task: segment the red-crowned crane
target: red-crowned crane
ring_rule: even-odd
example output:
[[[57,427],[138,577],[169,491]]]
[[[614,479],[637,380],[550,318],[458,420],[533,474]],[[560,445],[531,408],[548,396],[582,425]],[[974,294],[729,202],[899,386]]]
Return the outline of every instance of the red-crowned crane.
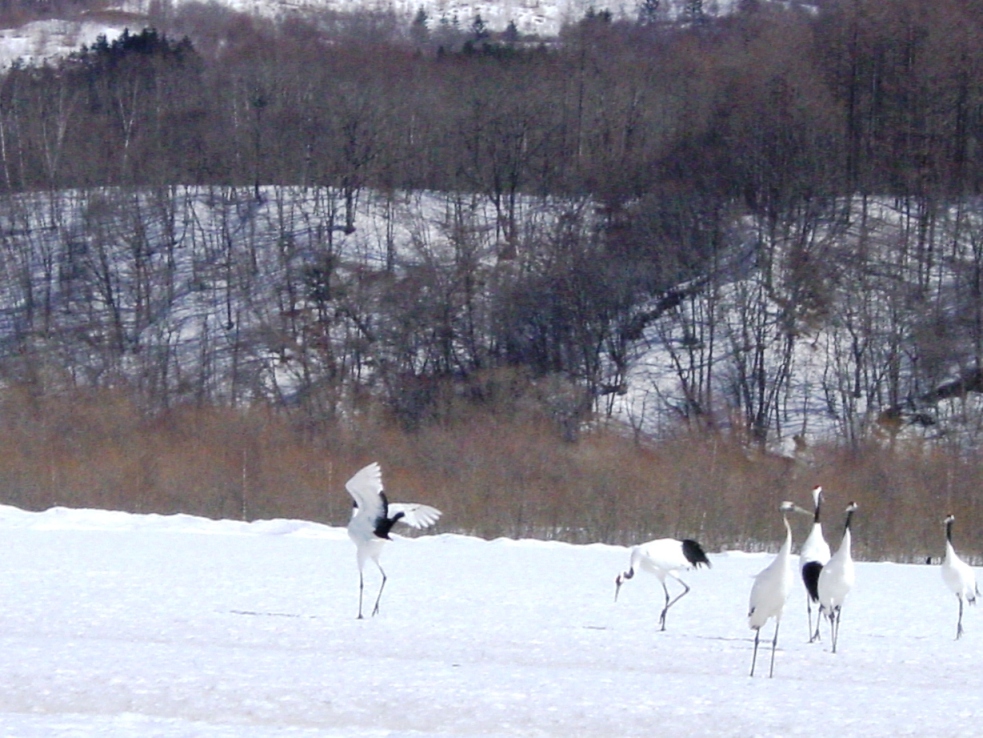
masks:
[[[382,580],[372,613],[374,617],[379,611],[379,605],[387,577],[379,562],[379,558],[384,544],[390,540],[389,533],[395,523],[401,522],[415,528],[428,527],[437,521],[441,514],[439,510],[426,505],[389,503],[383,490],[380,464],[373,462],[360,470],[346,482],[346,488],[354,501],[352,518],[347,527],[349,536],[357,548],[357,561],[359,572],[359,619],[363,619],[362,606],[364,583],[363,572],[366,561],[370,559],[374,561],[382,576]]]
[[[946,547],[945,556],[941,566],[941,574],[946,585],[957,597],[959,601],[959,613],[956,636],[957,641],[964,633],[962,624],[964,600],[973,606],[979,593],[973,569],[957,555],[952,544],[952,527],[955,517],[950,514],[945,518],[944,522],[946,533]]]
[[[690,539],[678,540],[670,538],[664,538],[631,547],[629,568],[616,576],[615,602],[623,582],[633,578],[637,569],[653,574],[661,581],[665,595],[665,604],[661,612],[659,621],[662,632],[666,629],[666,617],[669,608],[690,591],[690,587],[678,576],[676,572],[697,568],[702,565],[712,566],[703,549],[697,541]],[[683,591],[670,601],[670,595],[666,583],[666,577],[670,577],[681,584]]]
[[[842,606],[855,583],[855,573],[851,550],[852,538],[850,529],[853,514],[859,508],[854,501],[847,506],[843,535],[840,546],[820,572],[818,590],[821,605],[830,623],[832,652],[836,654]]]
[[[820,639],[820,628],[822,609],[819,603],[818,583],[821,570],[829,561],[831,554],[830,548],[823,535],[821,520],[820,521],[823,489],[818,484],[812,491],[814,502],[813,523],[809,534],[801,548],[799,558],[800,573],[807,593],[807,610],[810,639],[810,643]],[[818,605],[815,630],[812,625],[812,614],[813,604]]]
[[[788,512],[796,511],[796,505],[785,500],[780,506],[786,531],[786,538],[778,553],[771,563],[755,577],[750,594],[748,617],[749,627],[755,630],[754,648],[750,674],[753,678],[761,628],[774,616],[776,620],[772,649],[769,677],[773,676],[776,650],[780,623],[786,601],[793,586],[794,576],[791,560],[792,534],[787,517]]]

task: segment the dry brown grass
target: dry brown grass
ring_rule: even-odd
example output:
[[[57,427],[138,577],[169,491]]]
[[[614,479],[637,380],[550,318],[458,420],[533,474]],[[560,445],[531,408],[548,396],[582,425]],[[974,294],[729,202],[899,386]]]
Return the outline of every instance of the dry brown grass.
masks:
[[[298,429],[289,417],[269,409],[182,408],[151,415],[124,393],[98,392],[40,398],[19,389],[0,394],[0,501],[30,509],[61,505],[162,513],[185,512],[217,518],[249,519],[287,517],[344,524],[351,508],[343,482],[364,463],[376,459],[383,464],[390,498],[432,503],[446,512],[438,529],[481,535],[627,543],[665,536],[698,538],[711,550],[775,548],[783,534],[777,504],[786,497],[807,506],[811,487],[820,482],[827,491],[826,531],[833,546],[839,542],[840,511],[852,499],[861,505],[855,520],[855,556],[919,561],[942,553],[942,517],[951,510],[957,517],[958,548],[972,558],[983,552],[979,525],[983,512],[979,492],[983,457],[951,454],[921,446],[871,447],[850,452],[833,447],[813,449],[815,461],[807,466],[774,456],[748,454],[741,444],[724,437],[686,433],[642,446],[611,428],[596,428],[569,444],[550,421],[531,413],[460,412],[453,420],[407,432],[378,411],[315,431]],[[805,535],[810,521],[802,517],[793,522],[798,541]]]

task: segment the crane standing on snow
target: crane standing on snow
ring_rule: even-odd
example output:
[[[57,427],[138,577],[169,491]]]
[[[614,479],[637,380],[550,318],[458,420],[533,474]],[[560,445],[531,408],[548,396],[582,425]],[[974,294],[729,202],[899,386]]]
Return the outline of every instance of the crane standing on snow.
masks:
[[[822,612],[822,608],[819,602],[818,582],[821,571],[830,559],[831,553],[829,546],[824,538],[820,519],[822,499],[822,487],[817,485],[812,491],[814,502],[813,524],[809,534],[802,546],[799,557],[800,571],[807,595],[807,609],[810,638],[810,643],[820,639],[820,627]],[[815,630],[812,626],[812,604],[818,605]]]
[[[381,597],[387,578],[379,560],[384,543],[390,540],[389,533],[395,523],[401,522],[416,528],[428,527],[437,521],[442,512],[425,504],[389,504],[383,489],[380,466],[376,461],[359,470],[346,484],[346,488],[353,499],[353,516],[347,527],[349,536],[357,548],[357,561],[359,572],[359,606],[358,619],[363,619],[362,608],[364,584],[363,571],[367,559],[374,561],[382,576],[382,581],[371,615],[378,614]]]
[[[678,540],[670,538],[663,538],[632,547],[629,568],[616,577],[615,602],[624,581],[631,579],[635,573],[636,567],[655,575],[661,581],[665,594],[665,604],[660,616],[660,630],[664,631],[667,612],[669,608],[690,591],[690,587],[676,574],[677,571],[688,570],[704,565],[711,567],[710,562],[699,543],[691,539]],[[682,585],[684,590],[671,601],[666,582],[666,577],[671,577]]]
[[[959,613],[956,637],[957,641],[964,634],[962,623],[964,600],[971,605],[975,605],[976,597],[979,593],[973,569],[957,555],[952,544],[952,527],[955,517],[950,514],[945,518],[944,523],[946,531],[946,552],[941,567],[942,578],[947,586],[957,597],[959,601]]]
[[[760,630],[773,616],[776,622],[773,640],[769,677],[773,676],[776,650],[780,623],[786,601],[792,588],[794,577],[791,561],[792,534],[786,514],[797,509],[793,503],[785,501],[780,506],[786,531],[786,539],[773,561],[756,576],[750,593],[748,619],[749,627],[755,630],[754,647],[750,674],[753,678],[759,641]]]
[[[852,537],[850,528],[852,517],[858,506],[855,502],[851,502],[846,509],[846,514],[843,537],[840,546],[820,572],[818,588],[820,603],[830,622],[832,652],[836,654],[841,615],[841,609],[845,599],[855,584],[855,573],[851,550]]]

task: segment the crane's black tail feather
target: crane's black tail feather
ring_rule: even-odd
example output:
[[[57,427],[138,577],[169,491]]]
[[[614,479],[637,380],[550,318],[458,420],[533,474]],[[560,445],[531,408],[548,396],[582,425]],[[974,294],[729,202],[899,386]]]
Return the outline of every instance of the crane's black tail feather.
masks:
[[[810,597],[815,602],[819,602],[818,582],[823,565],[817,561],[810,561],[802,566],[802,573],[803,581]]]
[[[685,539],[681,542],[684,556],[693,566],[697,568],[702,565],[705,565],[711,568],[711,564],[700,544],[696,541],[692,539]]]

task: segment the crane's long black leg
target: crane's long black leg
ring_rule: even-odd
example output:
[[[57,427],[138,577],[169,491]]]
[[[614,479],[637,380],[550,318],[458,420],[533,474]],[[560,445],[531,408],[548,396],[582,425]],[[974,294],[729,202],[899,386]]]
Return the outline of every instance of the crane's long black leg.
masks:
[[[959,596],[959,617],[957,627],[957,631],[956,640],[960,639],[963,634],[962,618],[963,616],[963,598]]]
[[[382,580],[375,604],[372,614],[374,617],[379,611],[379,605],[384,587],[387,580],[387,578],[384,571],[381,566],[378,566],[379,570],[382,575]]]
[[[824,612],[824,607],[820,604],[817,610],[815,630],[814,631],[810,638],[810,643],[816,641],[821,641],[821,623]]]
[[[359,574],[360,576],[359,599],[359,609],[357,619],[363,619],[362,608],[363,603],[363,599],[364,581],[363,574],[360,570]]]
[[[662,630],[665,630],[665,619],[668,609],[678,602],[682,597],[689,593],[690,589],[687,584],[680,579],[676,578],[674,579],[683,586],[684,590],[680,594],[670,601],[669,600],[669,593],[664,582],[663,585],[666,592],[666,603],[662,618]]]
[[[755,668],[756,658],[759,642],[760,628],[755,629],[755,636],[753,654],[751,668],[750,672],[750,676],[753,677]]]
[[[769,674],[769,678],[773,677],[775,658],[775,653],[777,645],[778,635],[780,623],[780,619],[776,619],[776,625],[773,639],[772,648],[770,670]]]
[[[811,598],[807,593],[807,611],[808,619],[809,637],[809,641],[811,644],[814,640],[814,634],[812,626],[812,617]]]
[[[665,595],[665,604],[660,616],[660,630],[665,631],[666,627],[665,623],[667,614],[670,604],[670,595],[666,583],[663,581],[662,583]]]
[[[835,606],[832,611],[831,618],[831,629],[832,653],[836,653],[840,626],[841,611],[840,606]]]

